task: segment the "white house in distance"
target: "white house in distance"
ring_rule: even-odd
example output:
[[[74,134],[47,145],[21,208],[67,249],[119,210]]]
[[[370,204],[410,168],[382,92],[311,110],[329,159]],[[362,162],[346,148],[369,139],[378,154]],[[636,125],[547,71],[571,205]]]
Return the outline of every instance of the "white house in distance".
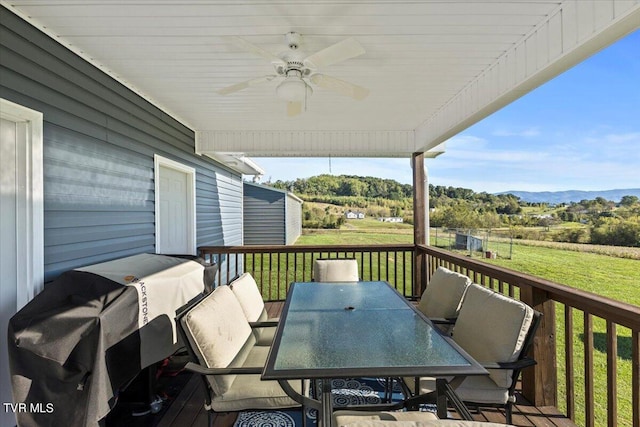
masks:
[[[403,223],[403,218],[401,217],[381,217],[377,219],[382,222],[399,223]]]
[[[346,220],[347,219],[363,219],[365,218],[365,214],[363,212],[355,211],[355,212],[350,210],[345,213]]]

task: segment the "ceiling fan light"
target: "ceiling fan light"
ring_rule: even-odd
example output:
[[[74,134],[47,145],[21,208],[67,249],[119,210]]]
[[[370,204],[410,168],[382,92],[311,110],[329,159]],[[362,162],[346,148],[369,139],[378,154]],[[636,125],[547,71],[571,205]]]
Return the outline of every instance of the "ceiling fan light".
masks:
[[[311,87],[303,80],[297,76],[287,76],[284,81],[279,84],[276,89],[277,96],[283,100],[290,102],[301,102],[312,95],[313,91]]]

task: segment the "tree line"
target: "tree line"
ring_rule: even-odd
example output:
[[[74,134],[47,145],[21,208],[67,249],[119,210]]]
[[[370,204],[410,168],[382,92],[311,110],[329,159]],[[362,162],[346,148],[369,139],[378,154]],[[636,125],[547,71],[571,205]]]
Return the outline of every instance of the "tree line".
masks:
[[[529,203],[512,194],[492,194],[459,187],[430,185],[429,185],[430,226],[463,229],[485,229],[508,228],[513,237],[530,238],[533,233],[529,227],[542,227],[548,229],[562,223],[580,223],[580,227],[563,228],[546,235],[557,241],[627,246],[640,246],[640,202],[637,196],[624,196],[619,202],[609,201],[602,197],[552,206],[546,203]],[[293,192],[306,201],[320,202],[365,211],[368,216],[401,216],[406,222],[411,223],[413,218],[413,186],[390,179],[349,175],[332,175],[324,174],[308,178],[266,183],[274,187]],[[338,228],[344,221],[340,211],[328,207],[324,209],[303,207],[303,226],[318,228]],[[547,214],[525,214],[533,209]]]
[[[323,174],[314,177],[297,179],[293,181],[283,181],[279,180],[268,184],[276,188],[287,190],[299,195],[310,196],[321,196],[325,197],[330,196],[335,198],[344,197],[368,199],[374,199],[378,198],[392,200],[400,200],[412,197],[413,189],[412,185],[402,184],[394,180],[371,177],[364,177],[348,175],[336,175]]]

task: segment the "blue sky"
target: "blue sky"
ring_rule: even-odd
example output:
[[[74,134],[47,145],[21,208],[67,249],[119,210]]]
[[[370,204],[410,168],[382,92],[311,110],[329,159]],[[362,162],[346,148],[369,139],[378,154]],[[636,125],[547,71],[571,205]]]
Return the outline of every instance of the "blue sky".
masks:
[[[435,159],[426,160],[430,184],[469,188],[476,192],[592,190],[640,188],[640,29],[617,42],[449,140],[444,154]],[[409,159],[387,159],[267,158],[255,158],[266,172],[262,180],[291,180],[325,173],[370,176],[394,179],[403,183],[412,183],[412,175]]]

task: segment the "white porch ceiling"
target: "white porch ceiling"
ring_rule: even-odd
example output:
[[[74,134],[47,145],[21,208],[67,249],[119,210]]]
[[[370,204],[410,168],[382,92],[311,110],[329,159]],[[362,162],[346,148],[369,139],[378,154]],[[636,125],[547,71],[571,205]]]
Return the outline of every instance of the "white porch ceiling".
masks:
[[[640,26],[640,0],[419,0],[409,1],[355,0],[302,0],[296,1],[230,0],[138,0],[134,1],[2,0],[2,3],[196,131],[198,153],[241,153],[248,156],[312,156],[403,157],[430,149]],[[352,36],[367,50],[364,55],[327,67],[320,72],[369,88],[371,94],[361,102],[316,87],[305,112],[297,117],[286,117],[286,104],[275,96],[276,80],[223,97],[215,90],[246,80],[274,73],[269,61],[230,44],[224,36],[239,36],[275,54],[287,49],[283,35],[291,30],[303,35],[302,49],[310,54]]]

